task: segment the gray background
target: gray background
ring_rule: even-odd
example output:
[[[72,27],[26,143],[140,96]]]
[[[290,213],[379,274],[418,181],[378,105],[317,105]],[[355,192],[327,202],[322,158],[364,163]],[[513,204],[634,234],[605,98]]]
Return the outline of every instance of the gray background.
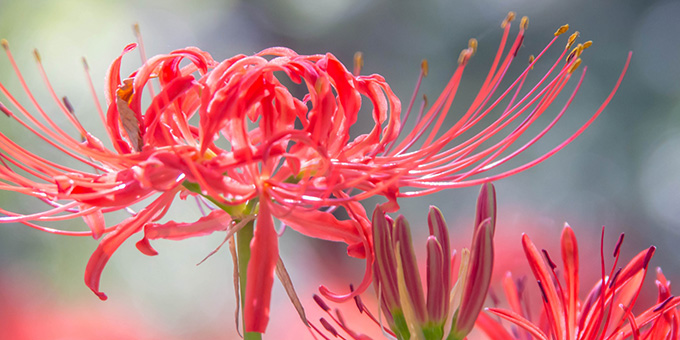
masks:
[[[455,69],[457,56],[470,37],[479,39],[480,48],[467,69],[453,118],[463,110],[481,83],[501,36],[499,24],[509,10],[531,17],[529,29],[517,63],[506,80],[519,73],[526,57],[541,50],[557,27],[567,22],[581,33],[582,41],[592,39],[595,45],[582,57],[589,70],[582,88],[566,118],[536,146],[511,163],[517,165],[537,157],[572,134],[602,102],[611,89],[630,49],[634,52],[632,63],[617,96],[596,123],[580,138],[543,164],[496,184],[499,198],[497,278],[509,269],[526,272],[519,241],[521,232],[527,232],[557,260],[559,231],[566,220],[575,228],[584,253],[582,293],[599,277],[599,229],[606,224],[605,256],[611,265],[611,250],[620,232],[626,232],[623,261],[652,244],[659,248],[651,266],[662,266],[669,277],[676,278],[680,272],[678,240],[680,227],[680,152],[680,32],[676,22],[680,14],[680,1],[515,1],[485,0],[472,2],[436,1],[283,0],[271,5],[268,1],[118,1],[114,2],[44,1],[22,2],[0,1],[0,36],[8,39],[19,65],[44,107],[55,112],[33,63],[32,48],[38,47],[53,85],[61,95],[68,95],[84,125],[100,136],[103,132],[84,81],[80,57],[86,55],[102,100],[105,69],[126,44],[134,41],[131,24],[140,23],[149,55],[191,45],[203,48],[218,61],[239,53],[251,54],[269,46],[284,45],[304,54],[331,52],[349,66],[355,50],[365,53],[364,74],[381,73],[406,105],[410,97],[422,58],[429,59],[430,73],[421,90],[434,99]],[[0,274],[8,292],[28,289],[30,298],[8,303],[0,302],[0,313],[16,313],[17,304],[31,306],[28,310],[73,321],[72,332],[85,322],[111,326],[116,314],[135,321],[120,321],[141,338],[233,338],[231,261],[225,249],[199,267],[194,266],[221,242],[221,235],[179,242],[155,242],[161,256],[150,258],[137,252],[132,241],[123,245],[109,263],[102,278],[102,289],[110,295],[110,301],[100,303],[81,281],[86,261],[97,242],[89,238],[70,238],[40,233],[19,225],[0,226]],[[281,239],[282,256],[313,319],[320,315],[310,297],[320,282],[338,290],[344,290],[347,282],[360,280],[363,262],[345,259],[343,246],[308,239],[289,230]],[[415,231],[415,242],[424,248],[426,210],[431,203],[445,210],[456,248],[468,245],[477,188],[465,188],[400,202]],[[277,282],[269,338],[292,337],[303,328]],[[0,57],[0,81],[20,98],[25,99],[6,59]],[[36,203],[2,191],[0,201],[7,209],[30,211]],[[24,144],[36,142],[9,122],[3,121],[3,132]],[[190,203],[172,210],[171,218],[191,220],[199,214]],[[124,73],[139,65],[137,54],[125,58]],[[650,278],[644,291],[649,306],[655,289]],[[561,39],[547,60],[555,59],[564,43]],[[85,227],[81,220],[61,226],[76,229]],[[35,144],[35,151],[49,156],[51,149]],[[359,317],[351,323],[359,330],[367,323]]]

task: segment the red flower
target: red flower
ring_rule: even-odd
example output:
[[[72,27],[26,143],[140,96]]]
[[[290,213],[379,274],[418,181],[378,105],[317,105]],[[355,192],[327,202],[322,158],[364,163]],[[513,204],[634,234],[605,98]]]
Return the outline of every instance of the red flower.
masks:
[[[531,321],[526,311],[530,309],[523,299],[523,286],[516,283],[508,273],[504,281],[504,288],[511,310],[489,308],[490,312],[518,326],[515,332],[510,332],[504,328],[501,321],[481,313],[476,326],[493,339],[522,339],[532,337],[538,339],[578,339],[582,340],[599,339],[677,339],[678,333],[677,307],[680,303],[680,299],[670,295],[670,286],[660,272],[657,284],[659,288],[659,301],[637,316],[633,315],[632,310],[642,287],[649,263],[655,251],[653,246],[641,252],[622,268],[616,269],[623,239],[622,234],[614,250],[614,264],[609,274],[605,275],[604,256],[602,252],[602,278],[593,287],[583,301],[579,297],[579,262],[577,241],[572,229],[566,224],[561,237],[561,249],[563,264],[563,282],[557,276],[558,266],[544,250],[542,254],[526,235],[522,235],[522,244],[542,297],[543,307],[539,322]]]
[[[386,212],[397,209],[396,198],[422,195],[448,188],[476,185],[515,174],[546,159],[582,133],[602,111],[618,87],[621,77],[605,102],[573,136],[544,155],[524,165],[492,175],[485,174],[534,144],[559,120],[575,95],[586,69],[557,117],[539,134],[512,152],[505,153],[553,103],[581,62],[580,55],[591,43],[580,44],[568,53],[578,33],[571,36],[565,49],[541,80],[524,94],[519,95],[530,68],[543,57],[545,52],[566,29],[566,25],[515,81],[503,91],[498,90],[524,39],[528,21],[523,18],[518,34],[508,51],[504,51],[514,13],[505,20],[503,37],[489,74],[472,105],[457,123],[446,130],[443,125],[461,81],[461,76],[477,45],[475,40],[460,54],[459,65],[447,86],[428,111],[423,106],[412,130],[400,137],[412,104],[402,118],[401,103],[381,76],[351,74],[332,54],[304,56],[282,47],[271,48],[251,56],[239,55],[217,63],[207,52],[191,47],[152,57],[126,78],[120,76],[121,57],[136,47],[129,44],[110,66],[107,78],[106,112],[100,112],[112,149],[83,129],[66,100],[60,101],[48,81],[37,54],[38,65],[53,98],[66,118],[81,135],[81,140],[67,135],[39,105],[18,71],[6,41],[2,43],[24,89],[43,122],[21,104],[0,84],[0,90],[15,109],[11,110],[0,102],[0,110],[64,155],[92,169],[73,168],[41,157],[0,134],[0,179],[4,182],[0,189],[36,197],[53,208],[34,214],[19,214],[2,210],[1,222],[21,222],[35,228],[58,234],[103,236],[86,269],[86,283],[102,299],[107,297],[98,290],[101,271],[114,251],[130,236],[144,230],[144,237],[137,247],[146,254],[156,254],[148,241],[159,238],[178,239],[227,230],[230,235],[249,221],[258,220],[250,248],[254,255],[247,270],[248,282],[245,295],[246,331],[263,332],[266,326],[271,285],[278,256],[278,241],[273,228],[273,217],[305,235],[347,243],[350,255],[367,258],[366,276],[356,292],[338,296],[322,288],[323,295],[335,300],[348,299],[369,287],[372,261],[370,223],[359,201],[376,194],[387,197]],[[215,210],[194,223],[158,223],[176,197],[196,197]],[[104,225],[104,213],[122,210],[152,197],[154,201],[131,217],[107,229]],[[56,231],[33,223],[83,217],[91,232]],[[369,99],[374,125],[369,133],[351,138],[350,127],[358,121],[363,98]],[[500,110],[498,118],[471,138],[453,145],[462,134],[469,132],[494,110]],[[344,208],[351,219],[339,221],[331,212],[336,207]],[[285,84],[290,80],[306,92],[299,98]],[[497,134],[506,134],[496,143],[489,142]],[[157,80],[161,88],[156,92],[150,80]],[[403,187],[410,187],[416,190],[401,192]],[[428,72],[424,64],[422,77]]]

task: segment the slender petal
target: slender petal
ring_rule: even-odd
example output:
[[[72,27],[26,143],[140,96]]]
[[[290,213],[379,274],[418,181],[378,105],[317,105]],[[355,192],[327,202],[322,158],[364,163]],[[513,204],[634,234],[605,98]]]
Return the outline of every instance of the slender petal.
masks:
[[[248,265],[244,312],[245,314],[245,331],[264,333],[269,320],[269,313],[272,287],[273,285],[274,273],[278,259],[278,238],[273,223],[269,202],[261,201],[253,239],[250,246],[251,250],[251,257]]]

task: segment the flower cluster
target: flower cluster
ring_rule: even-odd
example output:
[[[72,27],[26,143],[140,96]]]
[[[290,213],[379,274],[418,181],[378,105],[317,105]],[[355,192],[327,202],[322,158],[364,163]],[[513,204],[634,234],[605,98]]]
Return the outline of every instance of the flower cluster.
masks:
[[[606,274],[604,254],[601,250],[602,278],[591,287],[584,300],[580,296],[579,254],[576,236],[569,226],[565,225],[561,238],[562,269],[551,258],[546,250],[539,251],[526,234],[522,236],[521,243],[536,281],[542,304],[540,315],[533,315],[525,280],[515,280],[509,271],[503,279],[502,286],[510,309],[490,308],[480,314],[489,290],[494,260],[493,236],[496,218],[495,193],[492,185],[488,184],[482,187],[478,200],[473,238],[470,251],[463,249],[457,283],[451,279],[456,257],[449,249],[449,237],[440,210],[432,208],[428,216],[430,235],[427,240],[426,285],[427,289],[424,295],[412,245],[408,224],[401,215],[394,222],[377,209],[373,219],[375,251],[376,255],[374,284],[382,314],[376,318],[360,298],[354,297],[359,310],[381,327],[384,335],[392,339],[437,339],[458,340],[465,339],[474,328],[492,340],[547,339],[573,340],[610,339],[680,339],[680,297],[672,296],[670,283],[658,267],[656,278],[658,296],[655,303],[641,301],[647,308],[636,315],[633,310],[640,294],[649,265],[656,248],[652,246],[640,252],[626,264],[617,268],[624,236],[620,237],[614,248],[612,269]],[[315,301],[350,339],[365,340],[371,338],[352,329],[352,321],[343,317],[339,309],[332,313],[330,308],[319,296],[314,296]],[[341,333],[324,317],[319,322],[332,335],[342,338]],[[312,325],[318,334],[327,339],[323,332]],[[451,327],[446,333],[445,326]],[[563,280],[558,274],[562,271]]]
[[[561,235],[561,250],[563,265],[563,282],[557,275],[558,265],[554,263],[546,251],[539,251],[526,234],[522,236],[522,245],[541,294],[543,307],[539,318],[532,320],[528,312],[529,308],[522,286],[508,273],[504,279],[503,286],[511,310],[490,307],[490,312],[514,324],[512,332],[506,330],[500,320],[482,313],[477,321],[477,327],[493,339],[576,339],[580,340],[601,339],[678,339],[679,333],[677,305],[680,305],[680,297],[673,297],[670,293],[670,285],[659,269],[657,277],[658,295],[658,302],[636,316],[633,313],[633,308],[639,296],[650,261],[655,251],[653,246],[639,253],[624,266],[617,269],[622,242],[624,238],[622,234],[617,243],[613,254],[614,263],[609,273],[605,275],[604,256],[602,252],[602,277],[590,290],[585,299],[580,299],[579,260],[577,241],[573,230],[566,224]]]
[[[359,201],[379,194],[387,199],[382,211],[396,211],[398,197],[418,196],[449,188],[476,185],[515,174],[546,159],[582,133],[604,109],[621,81],[587,122],[563,143],[536,159],[518,167],[487,174],[534,144],[562,117],[579,88],[586,69],[556,116],[540,133],[519,147],[511,148],[554,103],[582,61],[580,57],[590,42],[573,46],[579,33],[571,35],[562,53],[534,86],[524,87],[529,71],[568,28],[564,26],[508,87],[501,85],[523,42],[528,20],[523,17],[516,37],[507,48],[513,13],[504,22],[500,46],[487,76],[474,101],[454,126],[444,126],[469,60],[477,50],[475,39],[460,54],[459,64],[446,87],[429,108],[424,101],[413,128],[403,131],[414,101],[403,114],[401,103],[382,76],[350,72],[334,55],[302,55],[278,46],[250,56],[240,55],[218,62],[207,53],[193,46],[148,58],[139,69],[124,77],[120,75],[123,56],[137,46],[128,44],[110,66],[106,79],[105,110],[101,109],[91,80],[89,84],[109,141],[102,141],[84,129],[66,98],[60,99],[50,82],[36,50],[37,65],[49,92],[64,117],[81,136],[71,137],[40,105],[23,78],[5,40],[1,43],[33,108],[26,108],[0,83],[0,91],[10,105],[0,104],[1,111],[69,160],[57,162],[44,158],[0,133],[0,189],[36,198],[47,205],[41,212],[19,213],[0,209],[0,223],[21,223],[37,229],[63,235],[90,235],[101,241],[89,260],[84,281],[102,299],[107,298],[98,285],[103,268],[120,245],[134,234],[144,233],[136,247],[145,254],[156,255],[150,241],[158,239],[179,240],[225,230],[228,238],[244,230],[239,246],[239,268],[243,286],[245,331],[263,333],[267,325],[274,272],[280,262],[274,219],[310,237],[347,243],[349,255],[367,259],[365,277],[354,293],[336,294],[323,287],[320,293],[336,302],[352,298],[371,285],[373,256],[371,224]],[[194,197],[211,211],[194,222],[160,222],[176,198]],[[46,222],[69,220],[82,217],[91,230],[86,232],[57,230],[41,225]],[[361,107],[368,107],[373,124],[369,133],[351,137],[350,128],[360,120]],[[104,215],[115,211],[130,211],[132,216],[107,228]],[[337,208],[346,210],[349,219],[340,220],[332,214]],[[139,211],[131,211],[131,205],[151,201]],[[480,127],[482,120],[495,116],[493,123]],[[474,134],[470,139],[460,141],[463,134]],[[424,62],[420,79],[429,70]],[[298,87],[305,93],[296,97]]]

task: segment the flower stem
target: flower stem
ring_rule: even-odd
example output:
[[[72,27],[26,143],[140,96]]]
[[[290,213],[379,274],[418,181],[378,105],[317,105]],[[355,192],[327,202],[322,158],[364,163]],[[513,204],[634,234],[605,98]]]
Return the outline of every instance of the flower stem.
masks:
[[[253,237],[254,228],[255,222],[251,221],[242,228],[241,230],[236,233],[236,237],[238,257],[240,287],[241,301],[241,306],[243,321],[244,326],[245,324],[245,299],[247,280],[247,270],[249,261],[251,256],[250,249],[250,243]],[[244,340],[261,340],[261,333],[253,332],[244,332]]]

